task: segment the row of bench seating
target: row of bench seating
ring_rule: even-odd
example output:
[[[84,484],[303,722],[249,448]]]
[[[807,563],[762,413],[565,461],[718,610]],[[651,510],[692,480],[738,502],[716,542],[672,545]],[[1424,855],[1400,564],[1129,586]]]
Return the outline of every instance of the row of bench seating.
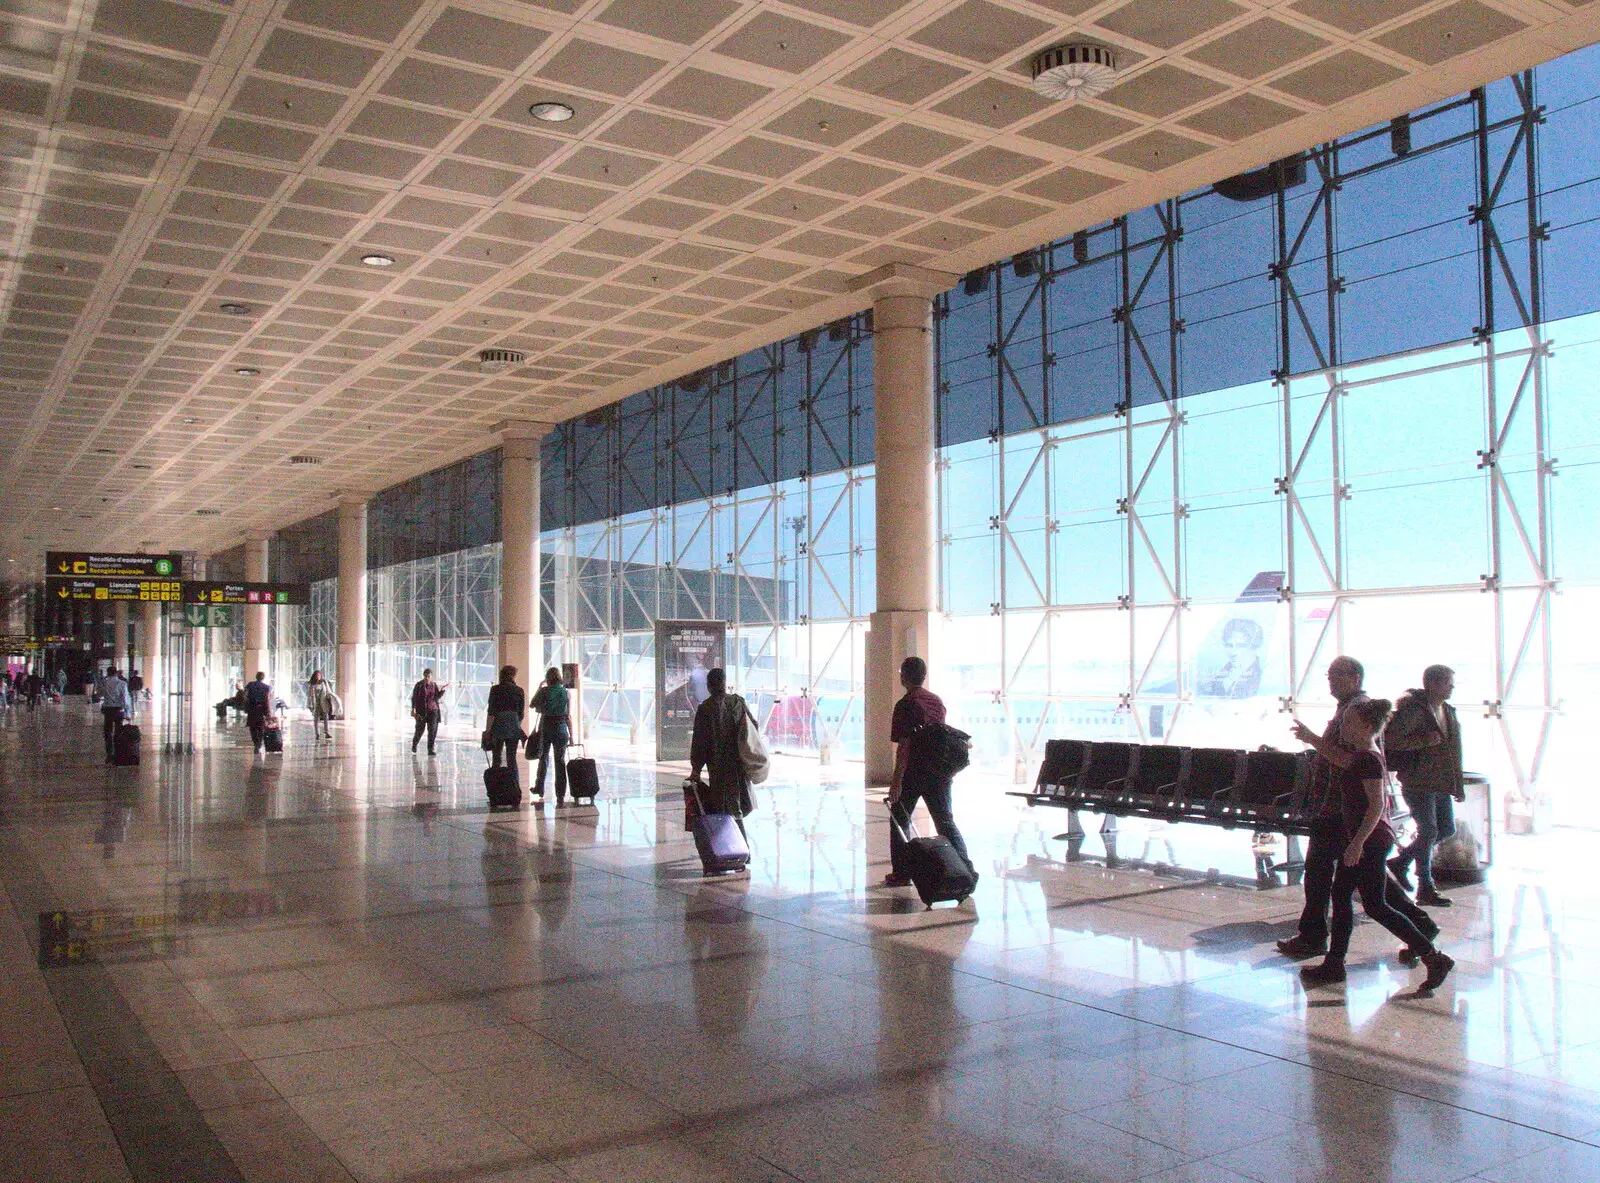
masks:
[[[1294,834],[1308,834],[1314,803],[1308,800],[1311,754],[1262,750],[1254,751],[1070,740],[1050,740],[1032,793],[1015,793],[1031,803],[1118,816],[1143,817]]]

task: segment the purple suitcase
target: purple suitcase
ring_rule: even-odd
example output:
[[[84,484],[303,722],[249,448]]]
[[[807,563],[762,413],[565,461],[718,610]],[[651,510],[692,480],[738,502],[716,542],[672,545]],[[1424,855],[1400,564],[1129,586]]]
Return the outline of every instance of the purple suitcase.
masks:
[[[723,874],[746,869],[750,860],[750,851],[737,817],[724,813],[707,814],[699,797],[698,785],[691,781],[684,784],[686,788],[691,789],[696,806],[696,815],[692,821],[692,830],[696,847],[706,874]]]

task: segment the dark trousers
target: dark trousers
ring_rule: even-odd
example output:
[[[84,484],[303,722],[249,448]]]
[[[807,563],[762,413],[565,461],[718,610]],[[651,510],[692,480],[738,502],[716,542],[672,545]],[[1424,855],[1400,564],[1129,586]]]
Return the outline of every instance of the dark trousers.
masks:
[[[247,711],[246,720],[254,749],[259,752],[263,746],[266,716],[265,712]]]
[[[103,732],[106,755],[108,760],[114,759],[116,735],[125,720],[121,708],[102,708],[103,722]]]
[[[905,875],[909,873],[904,854],[906,843],[901,831],[909,834],[912,814],[919,800],[925,802],[937,833],[947,839],[970,865],[970,859],[962,835],[952,819],[952,779],[912,768],[904,773],[899,799],[891,811],[895,822],[890,828],[890,850],[892,869],[896,875]]]
[[[1300,939],[1315,944],[1326,944],[1329,938],[1329,911],[1336,875],[1347,841],[1342,820],[1336,816],[1315,818],[1311,826],[1305,852],[1305,866],[1302,883],[1305,901],[1298,928]],[[1385,901],[1389,909],[1399,913],[1416,926],[1418,920],[1432,923],[1425,913],[1407,896],[1385,867]]]
[[[432,755],[435,751],[437,734],[440,721],[440,712],[436,709],[417,713],[413,738],[410,749],[415,752],[421,739],[426,731],[428,743],[428,752]]]
[[[544,795],[547,771],[553,752],[555,768],[554,786],[558,803],[565,800],[568,785],[565,753],[568,743],[542,739],[533,794],[542,798]]]
[[[493,766],[498,767],[503,764],[511,768],[515,774],[517,770],[516,759],[522,743],[520,739],[514,737],[506,740],[493,740],[491,744],[491,757]]]
[[[1389,838],[1375,835],[1363,846],[1361,859],[1355,867],[1344,866],[1341,855],[1332,885],[1332,925],[1328,954],[1329,960],[1342,960],[1347,953],[1354,922],[1354,896],[1359,892],[1365,913],[1419,954],[1431,953],[1434,947],[1407,915],[1392,907],[1388,901],[1390,880],[1386,863],[1392,844]]]
[[[1401,863],[1414,863],[1419,891],[1430,891],[1434,889],[1432,873],[1432,857],[1435,846],[1456,834],[1453,801],[1448,793],[1403,793],[1417,827],[1416,839],[1400,850],[1398,856]]]

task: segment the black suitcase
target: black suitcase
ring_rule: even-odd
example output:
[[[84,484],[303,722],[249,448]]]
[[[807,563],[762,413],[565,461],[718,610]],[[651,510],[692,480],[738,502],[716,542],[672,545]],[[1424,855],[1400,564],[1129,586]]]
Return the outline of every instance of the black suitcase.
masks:
[[[592,804],[600,789],[596,760],[584,756],[569,759],[566,766],[567,774],[568,792],[575,802],[582,798],[588,798]],[[581,749],[583,745],[571,745]]]
[[[113,743],[114,754],[113,763],[120,766],[136,766],[140,764],[141,731],[138,726],[131,724],[124,724],[116,731]]]
[[[955,901],[958,905],[973,893],[979,878],[976,872],[947,839],[941,836],[922,838],[901,830],[901,835],[906,844],[903,855],[907,871],[923,903],[930,909],[937,902]],[[890,825],[898,827],[892,811]]]
[[[273,754],[282,753],[284,749],[284,743],[281,728],[277,726],[270,726],[263,729],[263,745],[265,752]]]
[[[736,817],[730,814],[707,814],[700,799],[697,784],[691,780],[684,784],[692,793],[695,804],[695,814],[691,826],[695,844],[706,875],[731,873],[746,869],[750,860],[750,852],[743,832]]]
[[[484,783],[490,810],[520,807],[522,798],[520,783],[514,768],[507,766],[495,766],[484,769]]]

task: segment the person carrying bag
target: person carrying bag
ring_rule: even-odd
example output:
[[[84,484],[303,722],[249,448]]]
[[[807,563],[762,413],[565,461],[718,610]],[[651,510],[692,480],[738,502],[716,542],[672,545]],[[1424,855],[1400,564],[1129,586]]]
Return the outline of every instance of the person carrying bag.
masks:
[[[528,741],[525,756],[531,761],[537,760],[537,769],[531,795],[543,801],[547,772],[553,751],[555,766],[555,793],[558,807],[566,803],[568,780],[565,753],[571,741],[570,718],[570,694],[564,685],[558,668],[552,667],[547,670],[544,681],[535,693],[530,706],[540,714],[538,726]]]

